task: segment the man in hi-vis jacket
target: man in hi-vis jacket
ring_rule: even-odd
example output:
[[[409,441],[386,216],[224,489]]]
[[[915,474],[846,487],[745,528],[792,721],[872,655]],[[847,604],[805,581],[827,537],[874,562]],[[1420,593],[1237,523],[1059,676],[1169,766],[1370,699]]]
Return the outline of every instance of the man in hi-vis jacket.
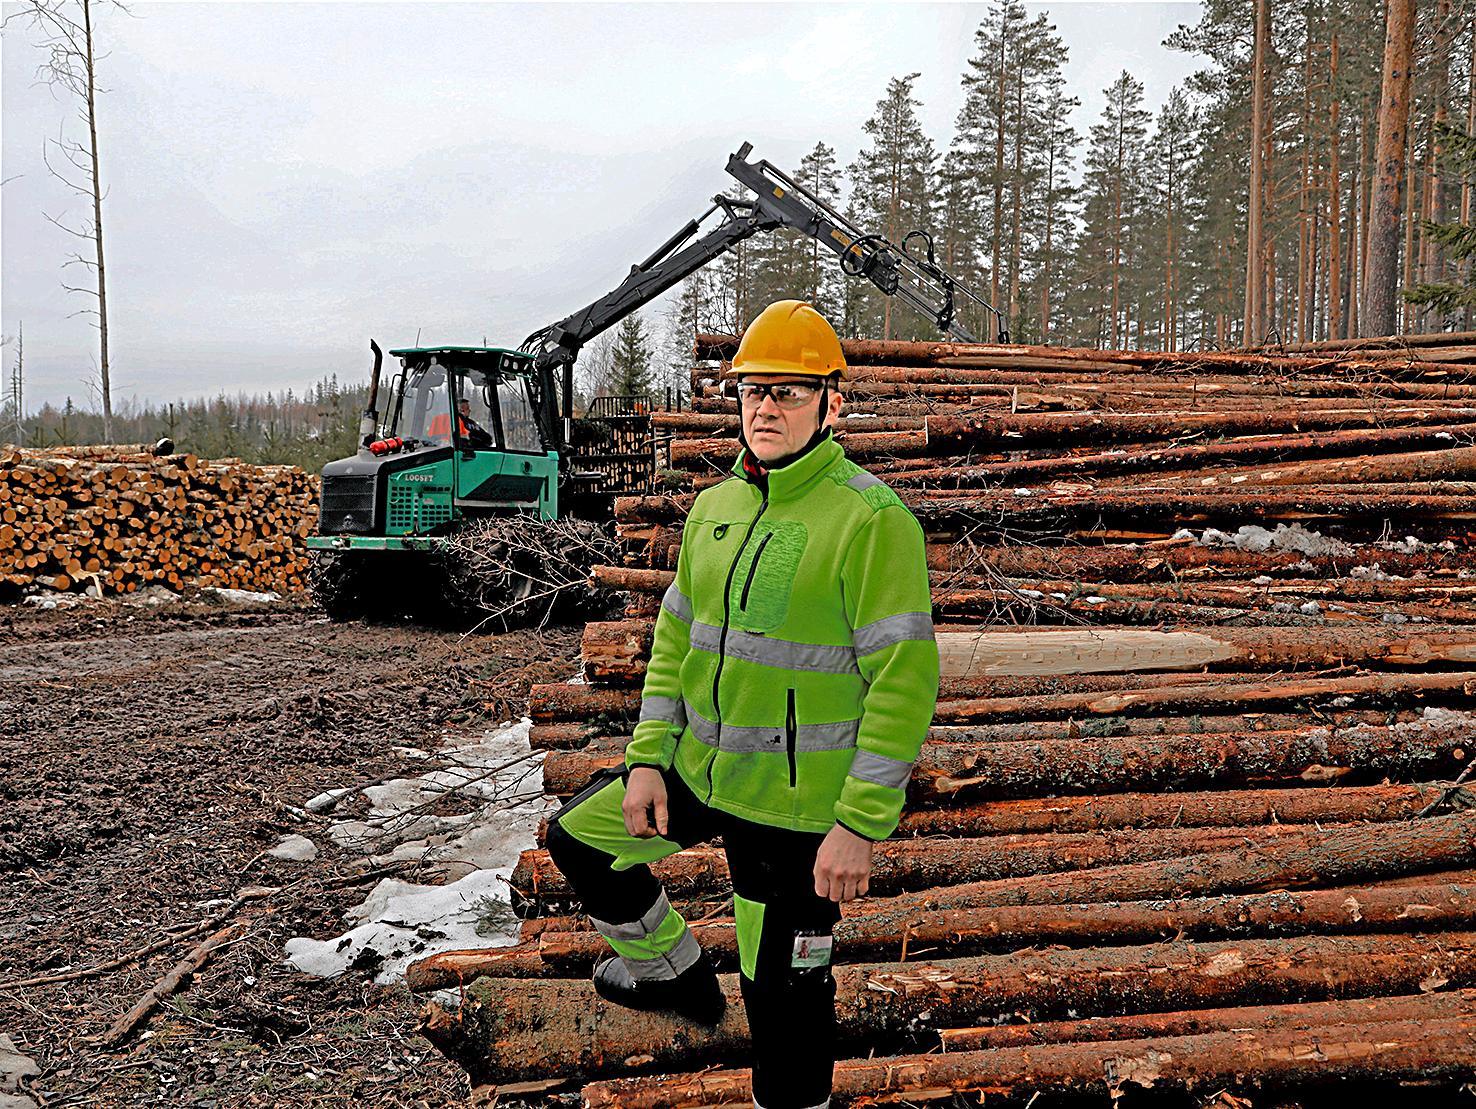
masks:
[[[719,1022],[726,1004],[711,963],[645,864],[721,835],[733,885],[741,990],[752,1034],[754,1103],[762,1109],[814,1109],[828,1104],[836,1049],[831,935],[843,902],[867,893],[873,845],[895,831],[912,769],[934,710],[939,674],[922,529],[891,488],[846,459],[830,430],[840,411],[845,362],[834,330],[812,306],[792,299],[769,305],[747,329],[724,382],[740,403],[743,446],[732,477],[698,495],[684,526],[676,578],[661,602],[637,727],[627,748],[623,775],[599,777],[561,809],[549,827],[548,850],[615,954],[595,967],[594,987],[603,998],[634,1009],[670,1011],[705,1025]]]

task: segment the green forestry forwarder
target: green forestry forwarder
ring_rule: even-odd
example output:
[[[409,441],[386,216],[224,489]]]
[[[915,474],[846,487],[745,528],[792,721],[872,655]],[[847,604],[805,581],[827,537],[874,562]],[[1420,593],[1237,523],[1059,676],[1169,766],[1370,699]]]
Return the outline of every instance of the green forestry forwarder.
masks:
[[[692,220],[631,271],[614,291],[524,341],[520,348],[444,345],[390,350],[400,364],[390,383],[383,418],[378,408],[382,351],[373,342],[374,366],[357,454],[324,467],[318,533],[307,541],[314,554],[312,590],[333,619],[399,614],[438,620],[488,610],[485,592],[472,604],[461,590],[448,535],[478,517],[516,517],[521,529],[568,518],[608,527],[614,496],[652,491],[657,456],[649,421],[650,397],[599,397],[584,416],[575,417],[573,364],[586,343],[754,234],[783,228],[812,237],[836,254],[845,274],[867,278],[888,295],[896,295],[928,316],[945,333],[967,342],[972,336],[954,319],[958,296],[1000,314],[935,264],[931,239],[914,230],[898,245],[858,229],[826,202],[764,160],[749,163],[750,143],[728,159],[727,170],[753,197],[742,201],[719,195],[701,218]],[[533,593],[533,567],[508,577],[507,596],[492,598],[499,609],[512,610]],[[562,577],[581,581],[589,567],[570,567]],[[703,234],[701,225],[718,212],[721,221]],[[913,243],[924,244],[924,255],[908,252]]]

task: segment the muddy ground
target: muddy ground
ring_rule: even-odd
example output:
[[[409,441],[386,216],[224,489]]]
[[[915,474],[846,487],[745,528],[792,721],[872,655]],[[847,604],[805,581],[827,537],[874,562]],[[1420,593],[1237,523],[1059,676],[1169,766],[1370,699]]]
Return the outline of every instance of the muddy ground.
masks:
[[[327,981],[297,973],[283,961],[282,946],[292,936],[332,937],[344,931],[343,915],[384,875],[320,835],[327,820],[296,811],[320,791],[393,777],[410,767],[391,748],[421,745],[447,727],[481,728],[522,715],[529,684],[568,678],[578,656],[578,628],[464,638],[453,632],[331,623],[290,604],[248,610],[181,604],[155,611],[91,604],[62,613],[0,607],[0,1027],[41,1070],[31,1087],[45,1106],[139,1107],[338,1106],[465,1107],[469,1093],[464,1076],[416,1034],[419,1002],[402,989],[372,986],[372,966]],[[229,913],[243,931],[113,1050],[88,1041],[106,1030],[208,933],[181,935],[252,885],[281,891]],[[262,855],[288,833],[306,834],[321,850],[312,863],[282,861]],[[46,984],[15,983],[101,964],[154,943],[159,949],[96,976]]]

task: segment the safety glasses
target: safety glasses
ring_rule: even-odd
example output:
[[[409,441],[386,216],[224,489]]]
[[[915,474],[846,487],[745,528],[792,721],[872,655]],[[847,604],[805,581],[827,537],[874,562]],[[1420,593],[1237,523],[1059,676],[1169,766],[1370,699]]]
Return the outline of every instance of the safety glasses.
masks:
[[[738,399],[744,407],[759,407],[766,396],[772,397],[781,409],[797,409],[805,406],[817,395],[818,386],[799,383],[758,383],[742,381],[728,384],[726,396]]]

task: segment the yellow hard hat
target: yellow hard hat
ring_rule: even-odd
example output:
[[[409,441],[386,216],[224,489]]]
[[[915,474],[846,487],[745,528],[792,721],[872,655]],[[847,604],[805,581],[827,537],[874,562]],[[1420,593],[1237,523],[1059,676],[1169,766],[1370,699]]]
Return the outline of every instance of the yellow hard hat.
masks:
[[[770,304],[753,320],[744,333],[731,366],[720,375],[724,381],[751,374],[779,374],[824,377],[837,373],[844,380],[846,366],[839,339],[827,320],[809,303],[797,300],[781,300]]]

